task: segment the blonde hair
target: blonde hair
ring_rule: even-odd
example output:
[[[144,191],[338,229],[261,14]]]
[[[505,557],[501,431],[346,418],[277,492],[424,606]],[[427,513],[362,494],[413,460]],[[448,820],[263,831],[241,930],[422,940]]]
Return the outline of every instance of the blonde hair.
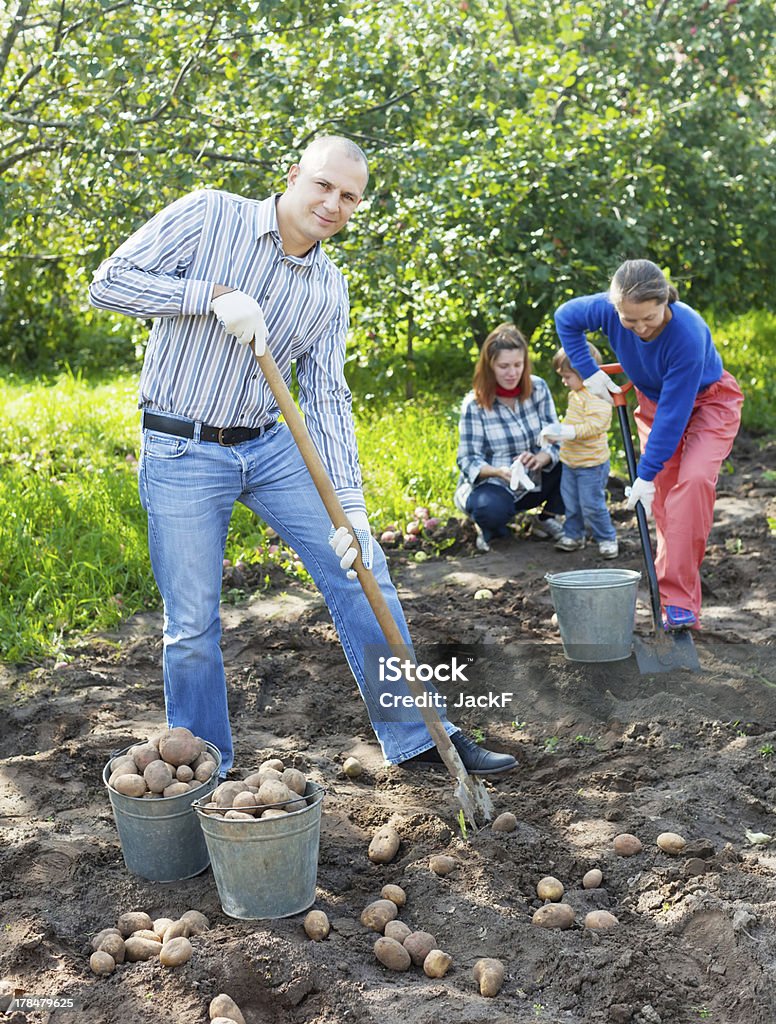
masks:
[[[495,400],[497,383],[493,369],[493,363],[500,352],[513,350],[522,351],[525,359],[523,373],[519,383],[520,391],[518,399],[522,403],[530,397],[532,390],[530,357],[526,340],[518,328],[513,323],[505,322],[490,332],[482,346],[474,372],[473,389],[477,403],[488,411],[492,408]]]
[[[675,287],[669,283],[661,269],[654,263],[645,259],[627,260],[617,269],[610,283],[609,298],[615,307],[619,307],[623,300],[639,303],[651,301],[670,304],[677,301],[679,296]]]
[[[558,349],[552,361],[552,368],[559,374],[565,371],[577,372],[571,363],[570,359],[562,347]],[[588,347],[590,354],[598,365],[603,364],[603,358],[600,352],[595,346],[588,342]]]

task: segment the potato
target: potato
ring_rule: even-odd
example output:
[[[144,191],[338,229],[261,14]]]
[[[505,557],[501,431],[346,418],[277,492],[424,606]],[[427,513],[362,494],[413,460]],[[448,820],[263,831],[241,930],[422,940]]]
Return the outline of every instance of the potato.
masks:
[[[128,797],[141,798],[146,792],[147,788],[145,780],[142,776],[135,774],[123,774],[114,780],[111,787],[117,792],[124,796]]]
[[[219,1016],[211,1019],[211,1024],[237,1024],[235,1018]]]
[[[596,910],[588,913],[584,920],[584,927],[594,930],[604,930],[615,927],[619,924],[618,919],[612,914],[605,910]]]
[[[560,903],[549,903],[536,910],[532,918],[532,923],[543,928],[550,928],[567,929],[574,923],[575,917],[574,911],[568,904]]]
[[[164,945],[177,938],[182,937],[188,938],[191,933],[191,927],[188,921],[178,919],[170,924],[164,932],[162,939]]]
[[[374,863],[388,863],[393,860],[399,850],[400,838],[398,833],[392,825],[384,825],[374,835],[368,847],[368,857]]]
[[[98,950],[103,939],[109,935],[115,935],[121,937],[121,933],[119,929],[115,927],[103,929],[95,935],[91,941],[92,950],[94,951]]]
[[[124,754],[113,759],[110,763],[110,774],[140,774],[133,757],[129,754]]]
[[[328,917],[323,911],[317,910],[312,910],[306,916],[303,923],[304,929],[309,938],[315,941],[322,941],[330,934],[330,925]]]
[[[160,941],[154,941],[132,935],[125,940],[125,960],[128,962],[146,961],[158,957],[160,952],[163,947]]]
[[[201,783],[207,782],[211,777],[216,768],[216,763],[210,760],[205,760],[194,771],[194,781]]]
[[[92,971],[99,976],[107,976],[115,969],[116,963],[110,954],[101,950],[92,953],[90,957],[90,966]]]
[[[123,963],[125,957],[124,944],[124,940],[118,933],[111,933],[103,937],[97,947],[96,951],[105,952],[111,956],[116,964]]]
[[[452,857],[445,855],[433,855],[429,861],[429,866],[434,873],[440,876],[445,876],[451,873],[456,868],[456,862]]]
[[[406,893],[399,885],[387,884],[381,889],[381,898],[394,902],[399,907],[406,905]]]
[[[191,764],[204,749],[204,742],[193,735],[191,731],[184,727],[174,727],[161,735],[159,742],[159,751],[163,760],[175,767],[185,764]]]
[[[265,770],[274,770],[279,772],[282,774],[285,769],[283,761],[278,758],[271,758],[261,763],[257,772],[261,773]]]
[[[406,948],[396,940],[382,936],[375,942],[374,951],[376,957],[386,967],[394,971],[405,971],[410,967],[411,961],[410,955]]]
[[[602,872],[598,869],[591,869],[583,875],[582,884],[584,889],[592,889],[597,888],[601,885],[603,877]]]
[[[246,791],[235,794],[232,806],[234,810],[240,810],[252,813],[260,809],[260,806],[257,801],[256,794]]]
[[[163,966],[172,967],[177,967],[188,961],[193,956],[193,949],[188,937],[180,936],[164,943],[159,956],[159,960]]]
[[[222,808],[228,808],[232,806],[234,798],[238,793],[246,791],[247,787],[244,782],[236,781],[227,781],[220,784],[216,787],[212,794],[212,801]]]
[[[410,955],[412,962],[417,966],[422,966],[425,959],[432,950],[437,948],[437,942],[433,935],[424,931],[414,931],[403,940],[404,947]]]
[[[385,925],[384,932],[385,936],[395,939],[403,944],[404,940],[412,933],[410,928],[404,922],[397,920],[391,920]]]
[[[265,777],[258,773],[253,773],[243,780],[245,784],[249,789],[252,788],[256,790],[260,787],[262,782],[265,781]],[[281,781],[281,773],[276,773],[276,780]]]
[[[209,1005],[208,1013],[212,1021],[219,1017],[225,1017],[240,1024],[245,1024],[244,1018],[237,1005],[231,997],[226,994],[222,993],[213,998]]]
[[[234,820],[255,820],[254,814],[231,808],[225,811],[224,816],[225,819]]]
[[[289,813],[285,810],[280,808],[268,808],[261,813],[260,817],[264,819],[281,817],[285,817]]]
[[[473,977],[478,984],[481,995],[487,997],[496,997],[503,984],[505,971],[502,962],[494,958],[482,958],[475,963],[473,970]]]
[[[510,812],[504,812],[497,817],[493,822],[491,826],[492,831],[497,832],[512,832],[516,830],[517,826],[517,820],[515,815]]]
[[[194,779],[194,770],[188,765],[182,765],[177,767],[175,774],[176,779],[180,782],[189,783]]]
[[[207,932],[210,928],[210,922],[206,915],[195,909],[190,909],[180,916],[180,920],[187,923],[190,929],[190,934],[195,936]]]
[[[213,754],[207,749],[197,756],[193,762],[189,763],[196,773],[196,770],[207,762],[211,763],[215,766],[215,760]]]
[[[147,929],[153,931],[153,922],[149,915],[143,912],[127,912],[119,916],[117,923],[117,928],[122,936],[126,938],[136,931],[143,929]]]
[[[658,847],[663,851],[671,855],[679,855],[686,845],[686,841],[681,835],[671,832],[666,832],[658,835],[656,842]]]
[[[552,876],[546,876],[540,880],[536,887],[536,890],[538,898],[545,901],[558,902],[561,900],[564,893],[564,886],[558,879]]]
[[[307,782],[306,778],[302,772],[293,768],[286,768],[282,774],[281,781],[294,793],[300,796],[305,794]],[[303,806],[300,803],[299,807]]]
[[[343,774],[347,777],[353,779],[358,778],[362,773],[363,769],[360,761],[354,757],[349,757],[344,761],[342,768]]]
[[[161,942],[162,940],[153,929],[140,929],[132,933],[133,937],[141,938],[156,942]]]
[[[153,931],[159,936],[163,938],[165,932],[168,927],[174,923],[173,919],[169,918],[160,918],[153,921]]]
[[[144,771],[143,776],[150,791],[161,794],[172,783],[174,770],[169,764],[162,760],[158,760],[150,763]]]
[[[431,978],[440,978],[444,976],[452,963],[452,957],[441,950],[436,949],[432,949],[428,954],[423,962],[423,969],[425,974]]]
[[[189,792],[189,786],[187,782],[176,781],[165,787],[161,795],[166,798],[178,796]]]
[[[256,795],[257,803],[261,804],[265,806],[272,805],[278,805],[282,806],[287,804],[294,799],[296,795],[281,781],[272,780],[268,780],[262,783]],[[303,805],[300,804],[294,804],[292,810]]]
[[[382,899],[371,902],[363,911],[360,918],[362,924],[371,929],[382,933],[387,923],[397,917],[398,913],[398,909],[395,903],[389,900]]]
[[[149,764],[154,761],[160,759],[158,747],[147,742],[142,744],[138,744],[130,748],[129,753],[133,759],[139,773],[142,773]]]
[[[641,841],[635,835],[628,833],[623,833],[616,836],[613,842],[615,855],[626,857],[633,856],[641,852],[643,848]]]

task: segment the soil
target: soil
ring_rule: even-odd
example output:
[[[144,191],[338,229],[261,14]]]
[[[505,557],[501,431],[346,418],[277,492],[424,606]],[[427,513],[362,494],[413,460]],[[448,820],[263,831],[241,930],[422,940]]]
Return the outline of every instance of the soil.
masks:
[[[776,843],[755,844],[746,834],[776,835],[776,674],[773,619],[776,444],[741,437],[722,481],[704,570],[704,629],[695,639],[701,669],[642,674],[634,658],[594,665],[564,658],[544,573],[602,565],[594,546],[566,555],[519,529],[487,555],[475,552],[472,534],[459,523],[448,524],[426,548],[443,554],[424,560],[400,547],[389,555],[413,636],[420,649],[440,644],[489,653],[490,689],[515,693],[509,709],[465,708],[455,718],[471,735],[518,758],[519,770],[485,785],[497,813],[512,811],[518,822],[514,832],[460,826],[453,782],[443,769],[410,772],[384,764],[321,599],[313,589],[294,582],[259,586],[240,603],[224,605],[224,647],[238,767],[247,771],[274,755],[326,786],[315,906],[329,914],[333,931],[323,943],[306,939],[302,914],[275,920],[239,921],[224,914],[210,868],[192,879],[160,885],[127,872],[101,772],[113,752],[159,732],[163,724],[159,615],[138,615],[115,634],[87,638],[57,664],[5,668],[0,763],[0,974],[7,993],[77,1000],[78,1010],[11,1011],[8,1020],[194,1024],[207,1021],[209,999],[223,991],[235,998],[248,1024],[456,1024],[521,1022],[647,1024],[772,1024],[776,1015]],[[193,907],[209,916],[211,931],[193,939],[194,958],[174,971],[152,962],[119,965],[111,976],[98,979],[89,969],[90,938],[128,909],[173,918]],[[404,886],[408,900],[398,916],[412,928],[430,932],[453,960],[446,977],[430,980],[418,967],[394,974],[376,962],[372,949],[376,937],[358,919],[386,882]],[[533,926],[537,881],[547,874],[562,880],[577,920],[568,931]],[[499,957],[507,973],[496,998],[479,996],[471,971],[478,957]],[[385,866],[371,863],[366,850],[375,830],[390,821],[402,836],[397,858]],[[619,512],[620,568],[640,568],[640,549],[633,519]],[[639,836],[644,850],[632,857],[615,856],[612,838],[625,831]],[[620,925],[602,933],[583,927],[586,912],[611,910]],[[678,857],[660,851],[655,838],[666,830],[682,834],[688,844]],[[650,624],[648,593],[641,587],[636,630],[648,640]],[[451,854],[456,869],[444,878],[429,871],[429,856]],[[351,781],[340,769],[349,755],[361,760],[364,774]],[[604,873],[600,888],[583,889],[581,877],[594,866]],[[484,587],[492,598],[472,599]]]

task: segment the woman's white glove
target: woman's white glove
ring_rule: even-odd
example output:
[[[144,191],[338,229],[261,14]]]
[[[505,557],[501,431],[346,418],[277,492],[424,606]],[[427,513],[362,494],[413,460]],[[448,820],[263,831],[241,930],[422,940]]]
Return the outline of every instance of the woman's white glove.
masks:
[[[510,487],[514,492],[521,488],[527,491],[531,491],[536,489],[536,485],[531,478],[524,464],[519,458],[512,463],[511,472]]]
[[[583,383],[591,393],[613,405],[611,394],[619,394],[622,390],[604,371],[599,369],[592,375],[584,379]]]
[[[574,425],[569,425],[557,423],[552,423],[541,429],[539,436],[539,441],[540,445],[551,443],[561,440],[573,440],[576,436],[576,431]]]
[[[340,559],[340,567],[345,571],[349,579],[355,579],[357,575],[356,571],[351,568],[357,556],[360,546],[362,561],[366,569],[371,569],[373,565],[373,540],[370,525],[366,513],[359,511],[348,512],[348,518],[353,528],[352,532],[343,526],[331,531],[328,542]]]
[[[227,334],[233,335],[242,346],[254,341],[255,352],[257,356],[263,355],[266,349],[267,329],[262,311],[257,301],[251,296],[239,290],[235,290],[223,294],[212,300],[210,308],[220,322]]]
[[[644,509],[645,515],[650,519],[652,512],[652,504],[655,493],[655,486],[654,482],[644,480],[637,476],[633,483],[630,487],[626,487],[625,494],[628,500],[626,506],[627,510],[634,510],[636,503],[640,501]]]

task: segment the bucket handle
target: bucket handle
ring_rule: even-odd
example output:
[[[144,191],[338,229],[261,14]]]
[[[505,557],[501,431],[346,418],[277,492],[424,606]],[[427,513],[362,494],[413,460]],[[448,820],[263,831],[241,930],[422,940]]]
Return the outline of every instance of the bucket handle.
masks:
[[[269,804],[261,805],[263,810],[278,808],[284,809],[290,804],[302,803],[306,806],[314,806],[307,803],[308,798],[322,799],[326,794],[327,790],[316,783],[316,792],[308,795],[310,796],[301,795],[291,800]],[[203,804],[204,796],[193,802],[195,809],[206,816],[220,816],[221,813],[233,808],[208,808]],[[296,808],[297,811],[302,808]]]

